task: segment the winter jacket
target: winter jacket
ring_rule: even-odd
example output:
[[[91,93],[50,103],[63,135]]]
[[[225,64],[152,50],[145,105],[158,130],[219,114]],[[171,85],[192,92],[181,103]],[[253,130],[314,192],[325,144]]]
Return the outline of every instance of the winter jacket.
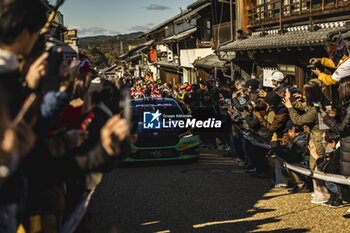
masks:
[[[290,118],[294,124],[301,126],[305,125],[309,126],[311,131],[310,134],[310,140],[315,144],[318,155],[320,156],[324,155],[325,150],[323,146],[323,133],[324,131],[319,129],[319,125],[318,114],[315,107],[306,106],[306,103],[302,103],[298,102],[294,104],[294,108],[290,108],[288,109]],[[312,157],[310,157],[310,170],[314,170],[316,163],[315,159]],[[298,113],[296,109],[301,110],[305,110],[305,113],[301,115]]]
[[[270,123],[260,115],[260,117],[258,117],[258,119],[261,125],[271,132],[277,132],[278,136],[282,136],[282,132],[284,128],[284,126],[287,121],[289,117],[288,111],[287,110],[282,103],[274,110],[275,114],[274,118],[272,122],[273,123]]]
[[[11,118],[15,118],[25,98],[25,92],[21,84],[21,75],[18,69],[19,65],[15,55],[9,52],[0,49],[0,86],[7,92],[8,96],[7,100],[9,112]],[[24,180],[21,174],[15,171],[11,171],[12,175],[8,177],[0,187],[0,204],[17,203],[20,199],[24,197]],[[17,167],[17,163],[15,167]]]
[[[316,160],[318,170],[319,170],[323,172],[335,174],[339,174],[340,172],[340,148],[335,151],[330,153],[326,153],[325,156],[318,158],[317,161]]]
[[[343,111],[342,121],[338,122],[335,119],[328,116],[324,117],[324,122],[329,126],[332,131],[340,135],[341,139],[340,156],[340,172],[341,174],[346,176],[350,176],[350,101],[347,101],[344,105],[345,111]]]
[[[22,87],[23,77],[19,70],[19,64],[15,55],[9,52],[0,49],[0,86],[7,91],[8,97],[8,107],[11,117],[15,118],[21,107],[27,95],[34,91],[30,89]],[[18,170],[14,171],[12,175],[6,180],[0,188],[0,203],[15,203],[24,197],[24,192],[25,188],[24,183],[24,176],[22,172],[25,167],[29,167],[30,172],[34,172],[38,167],[40,171],[40,167],[45,165],[41,161],[34,165],[36,166],[28,165],[24,160],[19,166]],[[63,105],[68,102],[69,97],[68,93],[50,93],[44,100],[41,105],[41,111],[38,111],[38,130],[43,131],[48,124],[48,121],[52,119],[58,113]],[[47,146],[45,142],[35,144],[37,148],[42,148]],[[49,152],[45,154],[49,156]]]
[[[246,122],[249,127],[249,131],[257,135],[266,142],[268,142],[271,140],[273,133],[274,132],[271,132],[264,127],[262,127],[259,121],[254,115],[251,114],[247,116],[246,115],[245,120]]]
[[[40,213],[52,213],[59,210],[63,210],[65,206],[64,189],[62,189],[62,182],[85,177],[85,175],[91,172],[99,172],[110,171],[113,167],[115,157],[109,156],[105,151],[100,143],[85,154],[74,155],[68,154],[62,157],[51,157],[45,143],[38,141],[37,143],[42,146],[40,147],[36,146],[32,154],[26,157],[23,163],[27,166],[22,166],[20,170],[27,178],[28,189],[27,192],[28,194],[26,206],[27,207],[26,212],[29,215]]]
[[[307,150],[307,137],[306,133],[301,133],[295,137],[292,143],[284,146],[278,146],[278,147],[274,149],[276,155],[282,158],[287,162],[289,162],[293,163],[300,162],[305,159],[304,155]]]
[[[348,58],[345,59],[341,61],[338,65],[339,66],[335,66],[332,60],[328,58],[322,58],[321,64],[330,68],[333,68],[337,70],[331,75],[326,74],[324,73],[320,73],[318,77],[318,79],[325,83],[327,85],[334,85],[338,83],[341,79],[349,75],[350,71],[350,59]]]

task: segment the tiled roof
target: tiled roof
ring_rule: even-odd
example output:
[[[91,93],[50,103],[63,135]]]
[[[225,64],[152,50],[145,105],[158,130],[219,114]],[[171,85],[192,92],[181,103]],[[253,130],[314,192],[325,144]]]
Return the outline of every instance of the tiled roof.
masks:
[[[118,65],[113,65],[113,66],[105,68],[99,71],[102,73],[108,72],[116,68],[117,66]]]
[[[134,55],[130,57],[129,56],[126,60],[130,62],[132,61],[141,60],[142,56],[141,58],[141,54],[137,54],[135,55]]]
[[[169,41],[185,39],[186,38],[197,31],[197,28],[194,28],[190,29],[186,31],[180,33],[164,39],[163,41],[167,42]]]
[[[197,7],[202,5],[206,3],[207,2],[209,2],[209,0],[197,0],[197,1],[191,4],[186,8],[189,9],[193,9],[197,8]]]
[[[219,60],[218,56],[214,54],[212,54],[200,59],[196,59],[193,64],[194,64],[194,66],[207,68],[210,69],[214,67],[221,68],[223,68],[227,62]]]
[[[238,40],[220,47],[219,51],[238,51],[249,50],[264,49],[273,48],[294,47],[311,46],[322,45],[326,42],[329,37],[329,34],[333,32],[333,33],[346,28],[345,27],[329,28],[322,28],[316,31],[310,32],[312,31],[302,30],[305,29],[301,27],[301,30],[290,30],[282,35],[273,33],[263,36],[256,34],[250,36],[246,39]]]
[[[160,66],[163,67],[171,68],[175,70],[180,68],[179,64],[172,62],[172,63],[165,61],[158,61],[160,62],[155,62],[155,64]]]
[[[210,3],[205,3],[204,5],[200,6],[197,8],[193,9],[189,12],[186,14],[185,14],[181,17],[175,20],[176,22],[178,21],[182,21],[187,19],[191,19],[198,13],[202,10],[210,6],[212,4]]]
[[[192,10],[190,9],[185,10],[184,12],[180,13],[173,17],[158,25],[154,27],[143,33],[140,37],[147,36],[147,35],[152,33],[168,25],[179,18],[183,16],[183,14],[186,14]]]

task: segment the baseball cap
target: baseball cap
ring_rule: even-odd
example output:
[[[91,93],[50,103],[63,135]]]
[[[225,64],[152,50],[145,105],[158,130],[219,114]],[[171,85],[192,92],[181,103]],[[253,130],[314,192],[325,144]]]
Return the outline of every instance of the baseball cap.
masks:
[[[272,73],[271,80],[276,80],[274,81],[282,82],[284,80],[284,76],[282,72],[278,71],[276,71]]]

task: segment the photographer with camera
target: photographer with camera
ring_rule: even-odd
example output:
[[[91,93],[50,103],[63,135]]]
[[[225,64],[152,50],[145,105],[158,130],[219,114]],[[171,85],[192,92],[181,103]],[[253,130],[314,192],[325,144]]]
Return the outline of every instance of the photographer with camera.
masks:
[[[284,130],[284,126],[287,121],[289,118],[289,116],[287,108],[283,105],[281,97],[276,94],[274,91],[267,93],[265,100],[267,107],[272,110],[275,114],[273,115],[275,115],[271,123],[265,119],[261,115],[258,111],[254,111],[254,115],[259,121],[261,125],[271,132],[276,132],[279,137],[283,136],[282,135],[282,131]]]
[[[274,73],[273,71],[271,78],[270,78],[274,87],[274,91],[281,97],[284,97],[285,94],[287,89],[288,89],[290,93],[294,94],[298,93],[299,94],[301,93],[299,89],[292,86],[284,80],[286,79],[283,73],[279,71],[275,71]],[[265,98],[267,94],[267,92],[263,90],[259,92],[259,95],[261,98]]]
[[[50,206],[45,206],[46,200],[58,203],[63,203],[52,196],[45,196],[55,189],[63,181],[78,177],[82,177],[92,171],[97,171],[108,170],[115,165],[116,160],[120,161],[122,151],[121,146],[124,142],[129,128],[128,123],[118,115],[110,118],[100,130],[99,141],[95,147],[83,154],[65,154],[60,157],[54,157],[49,148],[48,139],[48,120],[53,124],[60,113],[67,105],[71,97],[72,82],[74,77],[67,63],[63,63],[56,67],[60,83],[57,91],[46,92],[41,102],[39,87],[48,74],[48,53],[39,54],[39,58],[35,59],[37,54],[33,55],[33,49],[39,37],[40,30],[47,21],[47,9],[40,0],[0,0],[0,87],[8,91],[7,97],[4,103],[9,111],[9,117],[15,132],[17,132],[14,151],[19,151],[21,159],[19,165],[0,187],[0,232],[16,232],[17,224],[17,217],[23,214],[18,212],[19,203],[25,199],[25,194],[29,189],[31,199],[36,201],[26,203],[25,208],[28,212],[28,204],[35,205],[36,213],[43,214],[43,208],[49,210]],[[54,215],[41,215],[41,227],[51,225]],[[70,145],[74,147],[81,145],[81,140],[75,140],[81,134],[69,134]],[[4,130],[2,141],[10,144],[12,135],[9,130]],[[35,96],[34,100],[39,103],[22,104],[28,95],[31,97]],[[22,67],[16,58],[22,58]],[[35,217],[29,210],[28,215]],[[24,184],[28,180],[28,189]],[[36,129],[35,135],[33,131],[34,124]],[[60,219],[55,219],[56,223]]]
[[[39,35],[39,31],[46,21],[46,10],[40,1],[10,1],[0,0],[0,86],[8,92],[6,103],[5,103],[9,111],[10,121],[14,120],[17,114],[20,110],[21,106],[27,95],[27,91],[22,86],[22,76],[19,71],[19,63],[16,56],[25,57],[30,54]],[[14,171],[3,184],[0,189],[0,232],[15,232],[17,227],[17,222],[16,217],[18,213],[19,202],[23,199],[24,189],[24,185],[22,175]],[[22,159],[31,149],[35,139],[29,122],[21,121],[15,127],[15,131],[23,133],[17,134],[16,139],[19,144],[23,144],[26,148],[17,146],[15,149],[19,152]],[[46,68],[41,58],[35,65],[35,69],[39,75],[39,80],[45,73]],[[34,85],[36,77],[29,75],[26,80],[29,86]],[[5,135],[4,140],[10,140],[10,134]],[[43,55],[43,58],[47,55]]]
[[[325,83],[327,86],[336,84],[343,78],[347,77],[350,72],[350,65],[349,52],[347,48],[346,44],[341,35],[339,35],[329,54],[330,54],[330,58],[322,57],[324,58],[311,58],[309,61],[310,64],[315,65],[311,70],[316,76],[317,74],[318,79]],[[331,68],[336,70],[332,75],[322,72],[317,66],[318,63],[325,67]]]

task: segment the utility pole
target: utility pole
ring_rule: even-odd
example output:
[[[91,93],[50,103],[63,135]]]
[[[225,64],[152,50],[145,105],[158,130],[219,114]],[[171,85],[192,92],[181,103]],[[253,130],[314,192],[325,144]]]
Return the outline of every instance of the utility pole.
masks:
[[[124,54],[123,43],[121,39],[120,39],[120,35],[118,35],[118,40],[120,40],[120,53],[122,56]]]
[[[234,39],[233,24],[233,9],[232,4],[233,6],[233,0],[230,0],[230,27],[231,37],[231,41],[235,40]]]

